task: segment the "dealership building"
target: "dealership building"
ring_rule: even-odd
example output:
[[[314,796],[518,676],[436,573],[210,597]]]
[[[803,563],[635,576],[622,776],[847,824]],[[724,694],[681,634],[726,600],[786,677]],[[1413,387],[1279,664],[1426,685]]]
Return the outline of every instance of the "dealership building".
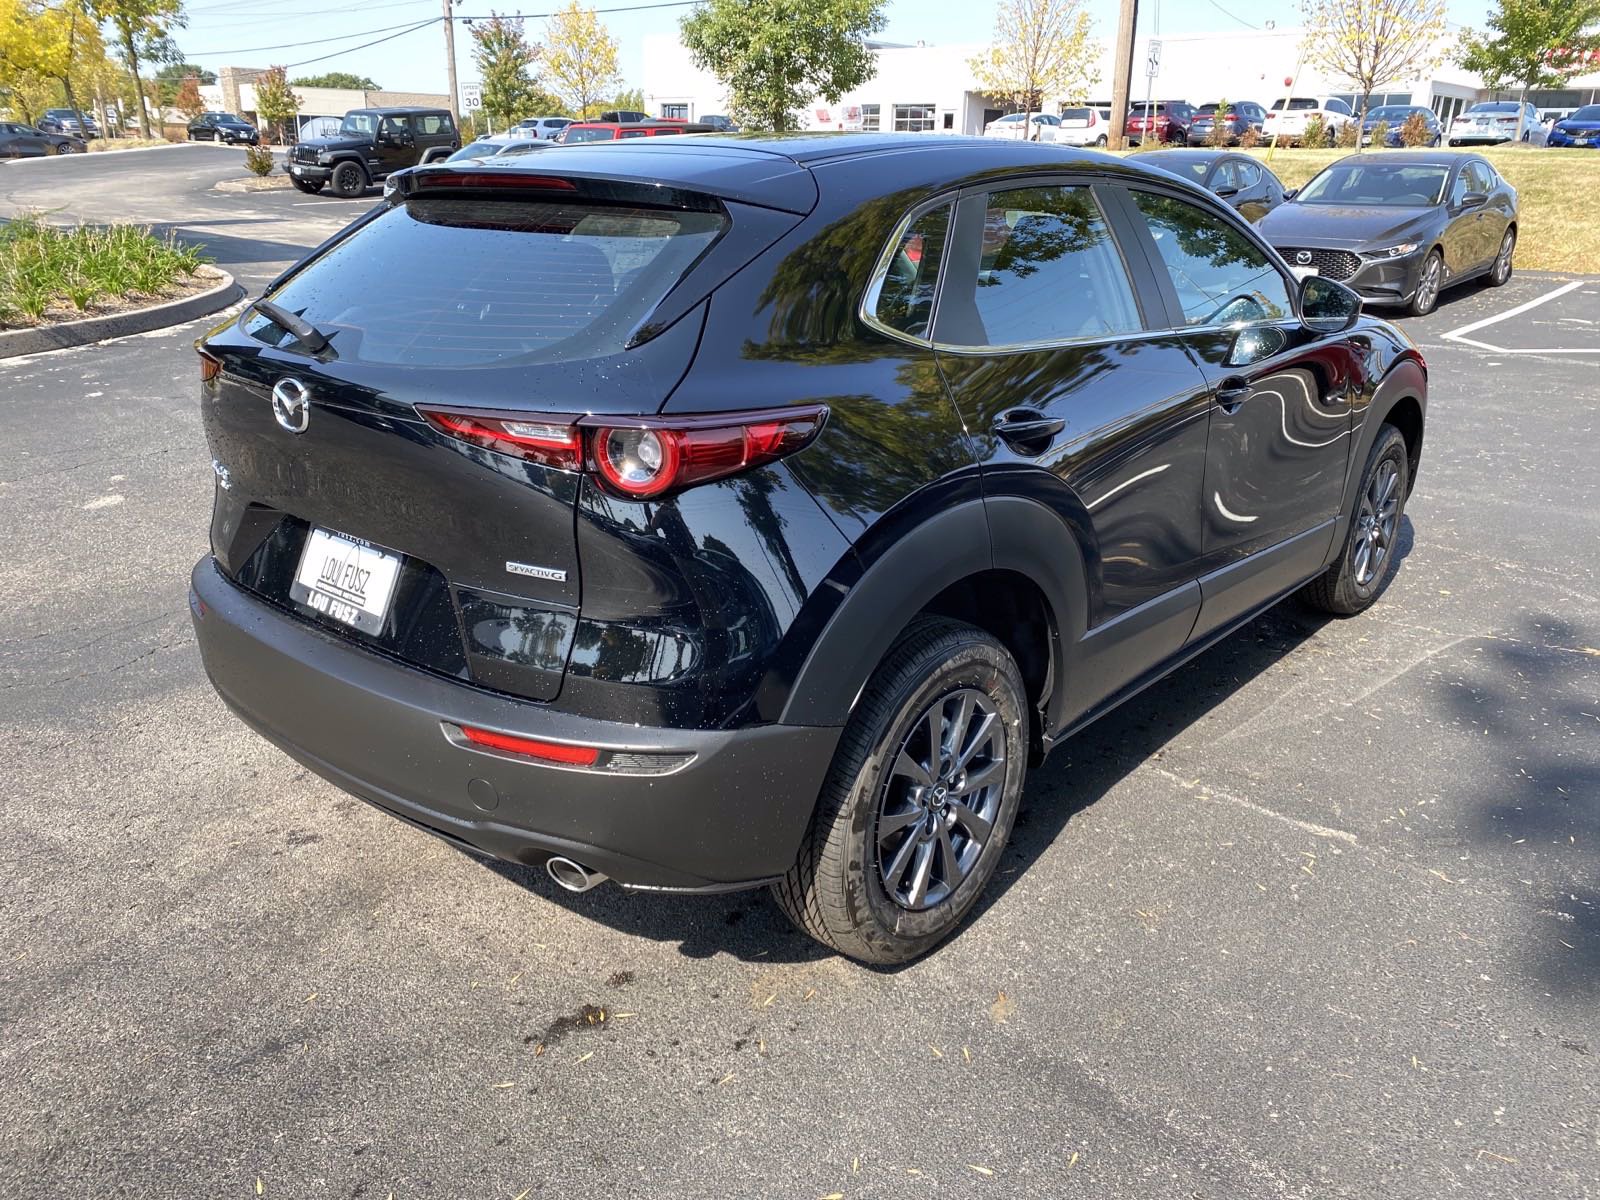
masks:
[[[1302,58],[1302,28],[1160,36],[1156,74],[1146,76],[1150,38],[1138,39],[1131,100],[1168,99],[1200,104],[1220,100],[1253,101],[1267,107],[1291,90],[1297,95],[1339,95],[1354,106],[1360,102],[1348,80],[1331,76]],[[941,46],[870,42],[878,64],[874,78],[832,104],[819,98],[802,115],[803,126],[815,130],[865,130],[975,134],[1006,109],[979,89],[968,62],[988,47],[981,43]],[[693,119],[729,111],[725,91],[714,77],[694,66],[687,50],[673,33],[645,38],[643,90],[652,115]],[[1389,83],[1370,103],[1415,103],[1429,106],[1446,120],[1478,100],[1505,98],[1505,94],[1486,91],[1477,75],[1449,64],[1441,44],[1441,64],[1419,77]],[[1593,71],[1559,92],[1529,94],[1542,110],[1570,110],[1600,100],[1600,62]],[[1095,42],[1099,76],[1088,97],[1047,97],[1045,108],[1053,112],[1073,101],[1109,105],[1113,72],[1112,39]]]

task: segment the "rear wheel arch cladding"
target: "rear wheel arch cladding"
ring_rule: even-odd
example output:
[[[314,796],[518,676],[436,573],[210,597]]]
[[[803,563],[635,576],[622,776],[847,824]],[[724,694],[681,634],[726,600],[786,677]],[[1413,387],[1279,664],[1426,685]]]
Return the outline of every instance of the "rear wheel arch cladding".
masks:
[[[922,523],[891,546],[865,572],[829,620],[801,668],[781,718],[784,723],[839,725],[847,721],[873,672],[904,629],[939,596],[968,578],[1004,570],[1033,582],[1042,594],[1050,627],[1050,659],[1041,694],[1051,710],[1043,715],[1046,732],[1063,700],[1069,656],[1086,631],[1089,594],[1084,549],[1069,519],[1038,501],[1017,495],[966,501]]]

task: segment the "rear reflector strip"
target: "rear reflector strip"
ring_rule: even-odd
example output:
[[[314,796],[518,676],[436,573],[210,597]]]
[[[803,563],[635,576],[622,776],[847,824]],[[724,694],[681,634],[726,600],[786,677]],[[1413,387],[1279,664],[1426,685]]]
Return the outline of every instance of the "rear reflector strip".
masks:
[[[509,753],[522,755],[549,762],[578,766],[592,766],[599,757],[599,748],[553,743],[519,737],[462,725],[461,733],[468,742]]]
[[[441,725],[447,740],[458,747],[509,760],[521,760],[529,764],[610,774],[654,776],[670,774],[688,765],[697,756],[692,752],[675,751],[619,750],[547,741],[445,722]]]

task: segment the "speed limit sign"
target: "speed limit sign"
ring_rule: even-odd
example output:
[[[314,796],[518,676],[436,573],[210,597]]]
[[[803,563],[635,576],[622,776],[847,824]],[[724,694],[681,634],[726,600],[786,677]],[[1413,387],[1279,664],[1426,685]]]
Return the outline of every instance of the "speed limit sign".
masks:
[[[482,107],[482,90],[480,84],[464,84],[461,89],[461,102],[463,107],[468,110],[475,110]]]

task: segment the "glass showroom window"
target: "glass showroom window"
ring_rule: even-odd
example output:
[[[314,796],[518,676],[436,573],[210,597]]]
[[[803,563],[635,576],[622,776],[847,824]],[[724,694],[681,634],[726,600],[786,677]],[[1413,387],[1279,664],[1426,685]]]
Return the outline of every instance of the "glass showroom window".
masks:
[[[862,104],[861,109],[861,124],[863,131],[881,131],[880,118],[881,106],[877,104]]]
[[[894,131],[899,132],[929,132],[935,128],[935,104],[922,104],[894,105]]]

